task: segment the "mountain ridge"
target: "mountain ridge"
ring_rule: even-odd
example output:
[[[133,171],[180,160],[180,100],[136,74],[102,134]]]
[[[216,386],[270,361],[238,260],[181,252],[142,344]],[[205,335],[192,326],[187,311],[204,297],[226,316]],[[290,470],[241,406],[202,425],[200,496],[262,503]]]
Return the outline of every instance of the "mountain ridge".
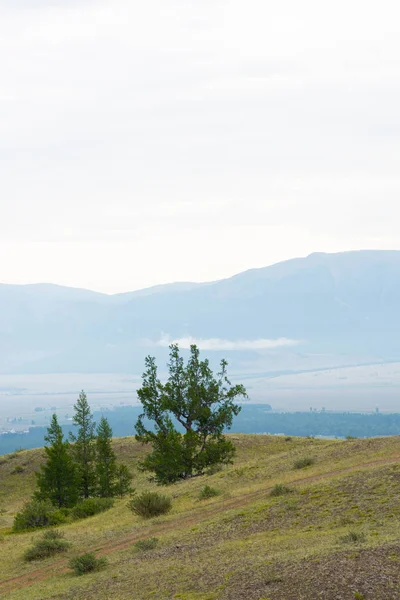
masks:
[[[4,282],[0,282],[0,288],[11,288],[31,290],[32,289],[46,289],[72,290],[91,294],[106,298],[113,298],[133,294],[142,295],[153,292],[165,291],[169,290],[174,291],[188,291],[193,288],[207,285],[211,285],[219,283],[223,281],[229,281],[250,273],[263,272],[296,263],[305,263],[306,261],[329,257],[333,259],[336,257],[345,257],[350,255],[368,258],[382,256],[388,257],[391,256],[400,259],[400,250],[361,249],[332,253],[315,251],[303,257],[295,257],[260,267],[249,268],[239,272],[231,276],[215,280],[208,280],[199,282],[191,281],[181,281],[169,282],[162,284],[157,284],[123,292],[111,293],[102,292],[79,286],[72,286],[43,281],[34,283],[17,284]]]
[[[212,282],[177,282],[114,295],[50,284],[0,285],[0,371],[4,373],[115,372],[141,372],[144,356],[150,352],[165,363],[168,340],[195,340],[217,340],[209,355],[227,354],[233,368],[242,370],[254,361],[265,371],[273,351],[284,360],[289,351],[286,347],[274,348],[272,341],[282,339],[297,342],[298,348],[290,351],[311,357],[318,354],[344,355],[344,362],[355,355],[368,359],[393,360],[400,358],[400,320],[397,313],[400,300],[400,251],[365,250],[335,254],[314,253],[304,258],[296,258],[269,266],[245,271],[228,278]],[[230,352],[225,353],[226,344],[218,345],[218,340],[234,342]],[[248,342],[245,349],[240,347],[240,340]]]

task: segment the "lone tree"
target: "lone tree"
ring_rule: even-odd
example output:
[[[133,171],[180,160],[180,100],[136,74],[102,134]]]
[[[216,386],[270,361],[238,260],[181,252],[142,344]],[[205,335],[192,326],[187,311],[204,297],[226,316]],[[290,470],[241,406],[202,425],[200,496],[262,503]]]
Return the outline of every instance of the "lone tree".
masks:
[[[96,477],[95,462],[96,458],[95,437],[95,424],[87,398],[86,394],[82,390],[74,407],[75,413],[73,419],[74,425],[78,427],[77,435],[70,433],[70,440],[74,442],[73,449],[74,458],[76,463],[79,477],[80,496],[83,498],[88,498],[96,494]]]
[[[231,462],[235,451],[233,444],[223,436],[224,429],[230,429],[234,415],[238,415],[241,409],[234,402],[239,397],[246,397],[246,391],[243,385],[232,385],[227,376],[227,362],[222,359],[219,373],[215,377],[207,360],[201,361],[199,350],[195,344],[190,347],[190,356],[186,366],[180,354],[178,345],[174,344],[170,346],[169,378],[164,385],[159,381],[155,358],[148,356],[145,361],[146,370],[143,376],[143,384],[137,393],[143,407],[143,412],[136,423],[137,441],[152,444],[152,452],[142,461],[142,468],[155,474],[158,483],[167,484],[205,472],[205,468],[215,464],[225,464]],[[152,429],[147,428],[144,419],[150,420],[154,424]],[[181,426],[183,433],[176,429],[177,423]]]
[[[36,474],[37,478],[38,490],[35,495],[40,499],[49,499],[56,507],[73,507],[76,503],[78,499],[78,481],[75,467],[70,454],[70,446],[68,441],[64,441],[62,430],[58,422],[56,414],[53,414],[52,420],[45,437],[48,446],[45,446],[46,462],[41,466],[40,471]]]
[[[97,486],[97,494],[101,497],[112,497],[114,494],[114,487],[116,483],[117,468],[116,461],[116,457],[111,444],[112,436],[112,430],[107,419],[103,416],[100,421],[96,431],[97,435],[96,440],[96,464]]]

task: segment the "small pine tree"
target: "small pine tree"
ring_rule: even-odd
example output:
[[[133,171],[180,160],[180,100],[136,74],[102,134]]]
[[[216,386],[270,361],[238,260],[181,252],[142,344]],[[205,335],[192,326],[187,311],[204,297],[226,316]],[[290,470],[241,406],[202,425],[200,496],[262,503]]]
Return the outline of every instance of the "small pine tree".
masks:
[[[37,496],[42,499],[49,499],[56,507],[71,507],[75,505],[78,499],[78,483],[76,469],[71,457],[69,441],[64,441],[62,430],[58,422],[56,414],[53,414],[52,420],[44,440],[50,445],[45,446],[46,462],[41,466],[40,471],[36,474],[39,491],[37,492]]]
[[[107,419],[102,417],[96,431],[97,435],[96,442],[96,464],[97,486],[97,494],[101,497],[112,497],[114,494],[114,488],[116,481],[117,466],[116,465],[116,457],[111,445],[112,435],[112,430]]]
[[[77,468],[79,479],[80,496],[83,498],[88,498],[94,495],[96,491],[96,474],[95,463],[96,459],[95,436],[95,424],[87,398],[86,394],[82,390],[74,407],[75,413],[73,419],[73,423],[78,428],[77,435],[70,433],[70,440],[74,442],[73,453]]]
[[[126,495],[132,491],[131,483],[133,478],[127,466],[122,464],[119,464],[116,469],[116,478],[114,487],[114,491],[115,495],[117,495],[121,498]]]

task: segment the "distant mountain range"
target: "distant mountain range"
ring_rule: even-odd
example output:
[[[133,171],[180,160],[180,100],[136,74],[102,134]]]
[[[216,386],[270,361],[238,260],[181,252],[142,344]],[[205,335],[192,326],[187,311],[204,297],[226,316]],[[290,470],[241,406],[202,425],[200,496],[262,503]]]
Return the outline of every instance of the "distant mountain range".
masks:
[[[205,284],[177,283],[111,296],[90,291],[47,284],[29,285],[0,285],[0,373],[141,373],[145,354],[154,354],[164,362],[168,352],[168,341],[179,339],[184,347],[190,339],[198,340],[212,358],[227,357],[235,372],[260,373],[304,368],[315,368],[319,365],[351,365],[400,359],[400,251],[371,251],[334,254],[317,253],[264,268],[246,271],[228,279]]]

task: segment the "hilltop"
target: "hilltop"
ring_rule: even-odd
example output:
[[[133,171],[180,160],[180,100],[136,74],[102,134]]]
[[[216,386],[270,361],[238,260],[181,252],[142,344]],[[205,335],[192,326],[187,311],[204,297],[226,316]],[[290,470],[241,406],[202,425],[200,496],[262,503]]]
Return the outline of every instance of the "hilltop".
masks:
[[[34,473],[42,459],[43,450],[23,451],[0,458],[0,558],[1,564],[0,595],[10,600],[56,599],[63,600],[149,599],[214,600],[352,600],[398,600],[400,585],[399,565],[400,559],[400,441],[398,437],[361,440],[331,441],[273,436],[231,435],[238,451],[235,463],[215,473],[163,488],[156,488],[172,497],[173,509],[169,515],[146,521],[132,514],[126,506],[127,500],[119,500],[109,512],[61,527],[72,544],[67,557],[26,564],[21,555],[40,533],[9,534],[13,516],[33,491]],[[136,491],[156,489],[137,468],[137,461],[144,451],[131,437],[113,441],[118,458],[133,470]],[[109,559],[105,571],[79,578],[73,576],[67,567],[69,557],[89,549]],[[134,542],[154,537],[159,540],[156,548],[139,551]],[[219,496],[200,501],[199,493],[206,483],[219,491]],[[276,484],[288,486],[290,493],[274,497],[269,494]],[[312,458],[311,466],[295,470],[294,461],[306,457]]]

